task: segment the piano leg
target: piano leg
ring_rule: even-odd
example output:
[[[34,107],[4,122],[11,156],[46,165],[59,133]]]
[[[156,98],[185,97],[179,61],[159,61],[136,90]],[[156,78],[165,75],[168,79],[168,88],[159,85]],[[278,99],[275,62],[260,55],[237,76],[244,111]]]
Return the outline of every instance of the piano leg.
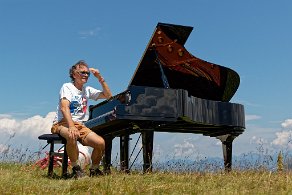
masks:
[[[103,160],[104,174],[110,174],[111,172],[110,168],[111,166],[111,160],[112,144],[112,139],[114,139],[110,136],[106,136],[104,137],[105,143],[105,154]]]
[[[152,159],[153,147],[153,143],[154,131],[143,131],[142,134],[142,138],[143,156],[143,160],[144,162],[143,167],[143,171],[144,173],[148,172],[152,172]]]
[[[120,136],[120,165],[121,171],[124,171],[128,173],[129,171],[129,138],[130,140],[129,134],[124,135]]]
[[[221,140],[222,144],[223,154],[224,159],[224,163],[225,171],[230,172],[232,168],[232,143],[235,138],[236,137],[229,134],[227,135],[217,136],[217,138]]]

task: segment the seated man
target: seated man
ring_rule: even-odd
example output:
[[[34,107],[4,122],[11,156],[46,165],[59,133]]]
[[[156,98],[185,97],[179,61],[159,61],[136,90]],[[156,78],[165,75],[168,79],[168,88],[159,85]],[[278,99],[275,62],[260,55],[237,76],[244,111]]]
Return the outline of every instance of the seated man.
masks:
[[[97,100],[103,98],[109,99],[112,95],[108,86],[98,70],[93,68],[89,68],[85,61],[81,60],[71,67],[69,72],[72,82],[63,84],[60,91],[59,98],[59,103],[57,107],[57,112],[50,132],[59,134],[67,140],[66,149],[69,158],[71,162],[74,177],[79,178],[85,176],[84,172],[81,168],[78,159],[79,153],[77,143],[78,140],[82,145],[93,147],[91,158],[92,161],[90,169],[90,176],[102,175],[102,173],[99,169],[100,162],[104,153],[105,145],[104,139],[88,128],[83,123],[86,119],[87,103],[89,99]],[[102,91],[89,86],[84,86],[90,76],[90,72],[97,78],[102,87]]]

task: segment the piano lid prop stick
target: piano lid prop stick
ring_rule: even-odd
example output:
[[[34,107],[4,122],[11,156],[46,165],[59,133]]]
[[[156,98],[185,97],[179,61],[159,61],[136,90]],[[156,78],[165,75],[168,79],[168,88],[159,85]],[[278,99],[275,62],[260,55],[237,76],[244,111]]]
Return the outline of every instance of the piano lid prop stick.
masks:
[[[158,62],[161,74],[161,78],[164,86],[164,88],[170,88],[167,78],[165,75],[164,71],[160,62],[160,59],[158,57],[157,51],[154,46],[154,50],[156,57],[156,58]]]

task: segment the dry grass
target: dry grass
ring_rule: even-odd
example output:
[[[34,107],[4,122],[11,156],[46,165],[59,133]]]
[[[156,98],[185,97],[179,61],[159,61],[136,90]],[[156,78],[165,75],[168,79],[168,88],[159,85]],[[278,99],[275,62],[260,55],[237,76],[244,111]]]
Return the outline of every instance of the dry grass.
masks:
[[[47,193],[52,194],[292,194],[292,172],[281,172],[281,173],[266,171],[233,171],[229,173],[220,172],[214,173],[193,172],[185,173],[157,172],[149,174],[134,173],[130,174],[126,174],[115,171],[110,175],[94,178],[86,178],[78,180],[70,179],[66,180],[60,179],[53,179],[46,176],[48,170],[42,170],[31,165],[18,164],[14,163],[1,163],[0,166],[1,175],[0,180],[0,194],[43,194]]]

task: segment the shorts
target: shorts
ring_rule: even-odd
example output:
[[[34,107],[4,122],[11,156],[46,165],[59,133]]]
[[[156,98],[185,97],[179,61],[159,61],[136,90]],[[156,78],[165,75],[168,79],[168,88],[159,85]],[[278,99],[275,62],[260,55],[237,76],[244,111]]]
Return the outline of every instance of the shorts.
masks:
[[[80,136],[78,139],[78,142],[79,140],[82,144],[83,141],[90,132],[91,132],[93,131],[88,128],[83,124],[79,122],[74,122],[75,127],[79,130]],[[66,122],[62,121],[59,122],[54,124],[53,125],[51,128],[51,132],[54,134],[60,134],[60,130],[65,127],[68,128],[68,124]]]

